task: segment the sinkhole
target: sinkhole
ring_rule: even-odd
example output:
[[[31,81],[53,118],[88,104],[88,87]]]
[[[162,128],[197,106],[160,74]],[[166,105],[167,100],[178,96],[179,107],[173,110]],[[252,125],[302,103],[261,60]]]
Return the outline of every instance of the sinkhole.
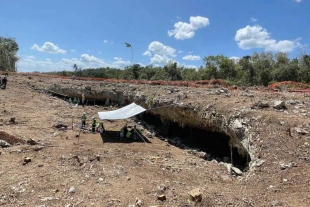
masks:
[[[232,163],[236,167],[243,171],[247,170],[250,160],[250,156],[244,148],[240,151],[240,146],[230,146],[229,144],[231,137],[227,134],[214,131],[211,131],[206,128],[199,128],[188,126],[181,127],[179,123],[174,122],[164,121],[162,119],[159,115],[154,115],[150,113],[143,113],[138,116],[138,118],[150,125],[154,126],[154,128],[158,134],[163,136],[168,137],[169,143],[181,148],[192,148],[197,149],[204,152],[209,155],[204,159],[209,160],[215,159],[220,162]],[[241,151],[244,153],[239,153]]]
[[[204,159],[209,160],[215,159],[220,162],[232,163],[236,167],[243,171],[246,171],[251,160],[250,156],[246,149],[242,147],[241,143],[237,146],[230,146],[230,140],[232,139],[228,134],[221,132],[211,130],[207,128],[201,128],[190,126],[180,126],[180,123],[164,120],[160,115],[156,115],[149,113],[143,113],[135,117],[141,120],[141,121],[153,126],[157,134],[162,136],[169,137],[168,139],[169,143],[181,148],[192,148],[197,149],[204,152],[209,155]],[[87,105],[97,104],[96,105],[106,105],[106,98],[103,98],[99,100],[92,99],[88,99]],[[66,101],[70,98],[68,96],[54,92],[51,94],[57,97]],[[112,102],[109,98],[108,104],[112,104]],[[241,141],[235,140],[233,143],[239,142]]]

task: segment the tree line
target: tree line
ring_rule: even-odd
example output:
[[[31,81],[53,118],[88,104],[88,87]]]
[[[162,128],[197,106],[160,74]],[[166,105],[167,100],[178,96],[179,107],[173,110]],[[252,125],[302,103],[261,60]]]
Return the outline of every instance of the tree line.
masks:
[[[155,80],[178,81],[192,81],[199,80],[222,79],[230,84],[251,86],[256,85],[262,85],[266,86],[272,82],[291,81],[310,83],[310,55],[304,54],[297,58],[290,59],[288,55],[289,54],[280,52],[276,53],[266,52],[255,52],[250,56],[244,56],[238,60],[234,60],[224,55],[208,56],[203,59],[204,66],[201,66],[197,69],[193,68],[189,68],[179,65],[175,62],[170,62],[162,67],[150,65],[142,66],[138,64],[134,64],[121,69],[105,67],[81,69],[74,63],[74,71],[48,72],[48,74],[67,76],[106,78],[136,80]]]
[[[236,61],[228,57],[223,55],[208,56],[202,59],[204,64],[197,69],[193,68],[187,68],[172,61],[162,67],[152,65],[142,66],[138,64],[133,64],[122,69],[106,67],[81,69],[76,63],[71,69],[60,71],[46,72],[49,74],[65,76],[88,77],[116,79],[139,80],[154,80],[177,81],[190,81],[201,80],[220,79],[224,80],[229,84],[250,86],[255,85],[262,85],[266,86],[272,82],[291,81],[310,83],[310,55],[306,54],[302,54],[298,57],[294,58],[290,58],[287,53],[277,52],[279,53],[263,52],[255,52],[251,55],[245,56]],[[16,63],[18,60],[17,54],[19,47],[14,38],[0,36],[0,71],[4,71],[17,72]]]

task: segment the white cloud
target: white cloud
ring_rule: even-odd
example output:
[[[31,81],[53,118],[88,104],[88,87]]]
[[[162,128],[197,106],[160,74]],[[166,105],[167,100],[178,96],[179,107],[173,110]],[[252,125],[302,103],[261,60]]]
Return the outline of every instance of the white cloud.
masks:
[[[155,53],[153,54],[165,55],[169,56],[176,57],[176,49],[172,48],[173,47],[167,46],[165,45],[160,42],[156,41],[154,41],[149,44],[148,49],[144,54],[151,55],[149,54]]]
[[[194,60],[199,60],[202,58],[200,56],[192,55],[187,55],[185,56],[181,59],[185,60],[189,60],[196,61]]]
[[[108,43],[113,44],[113,41],[103,40],[104,41],[102,42],[107,44]]]
[[[166,64],[170,61],[174,59],[171,58],[178,56],[176,54],[176,49],[173,48],[165,45],[160,42],[156,41],[154,41],[149,44],[147,51],[144,52],[143,55],[152,57],[151,58],[150,61],[151,64],[158,65],[162,65]]]
[[[70,48],[71,53],[75,53],[76,51],[77,50],[71,49]]]
[[[65,54],[66,52],[66,51],[58,47],[52,43],[50,42],[45,42],[42,47],[40,47],[36,44],[35,44],[30,48],[41,52],[45,52],[53,54]]]
[[[183,51],[178,51],[178,53],[183,53]]]
[[[114,61],[113,64],[117,65],[122,68],[131,64],[131,62],[130,61],[126,61],[121,58],[117,57],[114,57]]]
[[[150,51],[146,51],[142,54],[145,56],[152,56],[151,52]]]
[[[174,60],[168,57],[169,56],[156,54],[151,58],[151,64],[158,65],[164,65],[168,63],[170,62],[168,61],[172,61]]]
[[[285,40],[275,41],[277,40],[271,38],[270,35],[266,29],[258,25],[252,26],[247,26],[236,31],[235,40],[238,44],[239,47],[246,50],[246,49],[259,48],[266,49],[264,50],[268,51],[291,52],[293,49],[300,46],[299,39],[293,41],[289,40]]]
[[[199,16],[191,16],[190,19],[190,23],[182,22],[178,22],[174,24],[174,29],[172,30],[168,30],[168,33],[169,37],[174,36],[175,38],[176,39],[181,40],[188,39],[192,38],[195,34],[195,32],[197,29],[205,27],[209,25],[210,23],[209,19],[205,17]]]
[[[252,22],[257,22],[255,21],[259,20],[253,17],[251,19]]]
[[[302,1],[303,0],[293,0],[298,3]]]
[[[74,58],[68,59],[64,58],[59,61],[53,61],[50,59],[42,60],[38,60],[33,56],[27,56],[23,58],[22,57],[18,63],[18,71],[24,72],[37,71],[43,72],[52,71],[64,71],[62,70],[72,71],[73,69],[73,65],[76,64],[81,68],[92,68],[105,67],[118,68],[122,68],[125,66],[130,64],[130,61],[126,61],[121,58],[114,58],[114,61],[110,62],[107,62],[103,60],[92,55],[87,54],[83,54],[78,58]]]

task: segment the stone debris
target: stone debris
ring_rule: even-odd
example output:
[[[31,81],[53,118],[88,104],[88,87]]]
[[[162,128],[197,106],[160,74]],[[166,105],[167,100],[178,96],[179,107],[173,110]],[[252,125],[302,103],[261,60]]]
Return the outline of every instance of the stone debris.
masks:
[[[138,207],[143,207],[143,202],[138,198],[136,198],[135,206]]]
[[[194,202],[197,203],[202,201],[202,195],[201,190],[200,188],[196,188],[192,190],[189,192],[189,200]]]
[[[274,104],[273,108],[276,109],[280,110],[283,109],[287,109],[285,102],[283,101],[277,100],[279,101],[275,101]]]
[[[283,170],[287,169],[288,168],[297,167],[297,164],[295,162],[285,163],[280,162],[279,165],[280,165],[280,169]]]
[[[296,127],[295,128],[295,129],[297,133],[302,135],[309,134],[309,132],[304,129]]]
[[[230,169],[231,170],[231,174],[238,176],[241,176],[242,175],[242,171],[241,170],[237,168],[232,166]]]
[[[60,198],[54,197],[45,197],[40,200],[42,201],[48,201],[57,200]]]
[[[44,147],[45,149],[45,146],[39,145],[37,146],[36,146],[32,149],[35,151],[39,151],[43,149]]]
[[[166,196],[164,195],[160,195],[156,198],[161,201],[165,201],[166,200]]]
[[[23,165],[25,165],[32,161],[33,160],[29,157],[25,157],[24,160]]]
[[[239,129],[243,128],[242,124],[237,118],[234,122],[233,126],[235,129]]]
[[[268,102],[264,101],[258,101],[258,102],[254,104],[251,108],[253,109],[256,108],[260,109],[269,108],[269,106]]]
[[[27,139],[27,144],[32,145],[34,145],[38,144],[36,141],[31,138],[28,140]]]
[[[76,191],[77,190],[73,187],[70,187],[68,191],[70,194],[74,194]]]
[[[10,147],[11,145],[7,142],[3,140],[0,140],[0,147]]]

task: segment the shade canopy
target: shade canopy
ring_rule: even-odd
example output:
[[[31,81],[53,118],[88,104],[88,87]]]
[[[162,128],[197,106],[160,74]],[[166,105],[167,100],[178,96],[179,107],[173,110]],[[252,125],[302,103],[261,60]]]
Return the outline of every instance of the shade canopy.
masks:
[[[101,120],[113,120],[126,119],[130,117],[134,116],[145,111],[146,111],[146,109],[134,103],[133,103],[121,108],[116,110],[104,112],[98,112],[98,115]]]

